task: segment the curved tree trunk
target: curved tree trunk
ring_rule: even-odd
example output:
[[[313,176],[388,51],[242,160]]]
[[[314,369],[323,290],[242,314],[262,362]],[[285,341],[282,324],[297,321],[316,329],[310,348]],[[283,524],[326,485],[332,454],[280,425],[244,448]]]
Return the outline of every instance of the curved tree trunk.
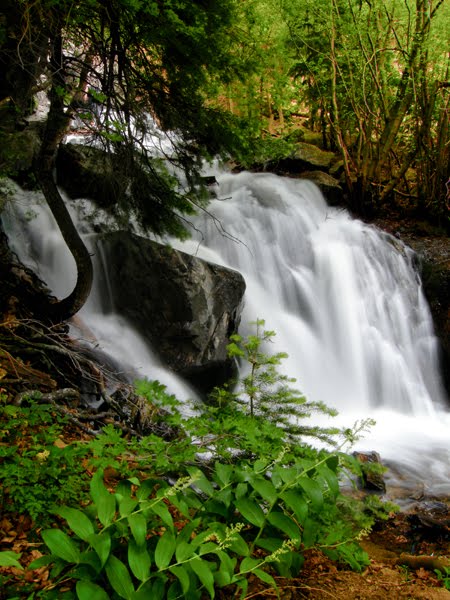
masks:
[[[60,322],[68,319],[74,315],[82,308],[88,297],[91,289],[93,278],[93,268],[90,255],[76,228],[54,181],[53,173],[57,148],[68,129],[72,115],[71,107],[65,110],[63,97],[61,92],[65,87],[62,54],[62,42],[61,35],[57,35],[53,41],[51,62],[53,69],[53,75],[52,88],[50,94],[50,108],[47,121],[40,153],[36,165],[36,174],[43,193],[57,223],[64,239],[75,260],[77,271],[77,279],[75,287],[69,296],[54,304],[49,305],[49,316],[53,322]]]

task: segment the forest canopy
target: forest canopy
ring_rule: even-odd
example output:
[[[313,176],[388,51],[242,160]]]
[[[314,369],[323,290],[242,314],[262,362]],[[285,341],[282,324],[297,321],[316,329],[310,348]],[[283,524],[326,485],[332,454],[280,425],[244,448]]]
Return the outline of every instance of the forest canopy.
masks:
[[[335,170],[345,190],[349,207],[362,214],[401,204],[448,227],[450,154],[449,113],[450,87],[448,41],[449,4],[439,0],[327,0],[318,4],[312,0],[259,0],[240,2],[233,0],[61,0],[5,0],[0,25],[0,102],[3,127],[23,128],[36,106],[36,92],[45,92],[51,102],[40,151],[34,166],[35,176],[74,253],[80,275],[78,288],[60,315],[73,314],[84,302],[92,277],[90,260],[66,212],[52,177],[57,148],[74,123],[107,151],[115,176],[130,193],[120,193],[113,203],[116,217],[124,223],[132,213],[145,229],[182,236],[185,232],[185,218],[204,202],[198,183],[202,160],[218,156],[231,158],[243,167],[263,166],[295,152],[295,144],[314,132],[321,146],[341,156]],[[172,148],[157,155],[147,146],[153,123],[170,134]],[[183,187],[167,166],[168,158],[183,175]]]

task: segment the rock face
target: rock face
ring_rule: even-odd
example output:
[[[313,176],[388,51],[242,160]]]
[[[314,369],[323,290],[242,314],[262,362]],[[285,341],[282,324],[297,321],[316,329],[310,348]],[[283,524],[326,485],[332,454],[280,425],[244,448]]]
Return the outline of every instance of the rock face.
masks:
[[[103,235],[98,242],[108,257],[110,268],[109,279],[115,308],[128,318],[151,343],[162,359],[170,368],[186,377],[195,385],[205,392],[229,377],[231,373],[231,364],[227,357],[226,346],[229,342],[229,335],[237,331],[245,288],[244,279],[239,273],[201,260],[192,256],[126,232],[116,232]]]
[[[92,147],[69,143],[60,145],[56,159],[57,183],[73,198],[94,198],[97,204],[104,208],[108,207],[125,193],[127,181],[117,176],[109,157],[103,150]]]

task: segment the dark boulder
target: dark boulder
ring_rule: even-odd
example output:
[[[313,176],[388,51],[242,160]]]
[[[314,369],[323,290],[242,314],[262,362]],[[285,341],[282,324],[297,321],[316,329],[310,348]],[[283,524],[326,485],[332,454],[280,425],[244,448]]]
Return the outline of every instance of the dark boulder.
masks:
[[[60,145],[56,161],[57,183],[64,189],[71,198],[92,198],[101,208],[109,208],[125,195],[128,184],[128,180],[120,175],[120,171],[115,168],[113,160],[106,152],[97,148],[79,144],[68,143]]]
[[[360,462],[362,475],[361,478],[361,485],[362,489],[384,493],[386,492],[386,485],[383,476],[383,472],[385,469],[382,464],[380,456],[377,452],[373,451],[371,452],[354,452],[353,456]]]
[[[314,182],[320,189],[325,197],[329,205],[334,206],[339,206],[343,204],[344,200],[344,193],[341,186],[337,180],[323,171],[308,171],[301,173],[300,178]]]
[[[111,270],[108,275],[115,309],[128,318],[152,345],[154,349],[169,368],[186,377],[195,385],[204,391],[209,391],[213,386],[223,382],[231,373],[231,363],[228,359],[226,347],[231,334],[237,331],[245,286],[244,278],[237,272],[202,260],[171,248],[126,232],[114,232],[102,236],[97,242],[108,258]]]

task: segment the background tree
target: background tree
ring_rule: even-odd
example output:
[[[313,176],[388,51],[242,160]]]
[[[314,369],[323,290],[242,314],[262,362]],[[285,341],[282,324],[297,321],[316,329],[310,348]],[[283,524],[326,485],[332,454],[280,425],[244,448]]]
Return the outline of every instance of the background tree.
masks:
[[[60,0],[17,1],[7,0],[0,32],[0,59],[4,67],[0,88],[0,102],[8,99],[18,117],[28,113],[38,86],[47,88],[50,106],[40,153],[35,169],[38,181],[77,263],[78,279],[74,290],[68,298],[50,308],[55,321],[67,318],[79,310],[89,294],[92,278],[91,260],[71,220],[54,182],[53,171],[57,148],[75,118],[89,130],[92,140],[102,143],[121,178],[133,183],[133,193],[124,193],[113,203],[117,213],[124,210],[135,214],[142,226],[160,233],[167,231],[177,234],[183,233],[182,213],[191,213],[200,196],[196,188],[201,159],[223,152],[241,153],[245,145],[237,127],[238,119],[213,106],[210,96],[217,81],[226,82],[244,73],[243,63],[227,52],[235,14],[232,0],[165,1],[151,0]],[[185,173],[185,189],[181,190],[176,179],[167,175],[149,148],[151,117],[163,128],[172,132],[171,162]]]

